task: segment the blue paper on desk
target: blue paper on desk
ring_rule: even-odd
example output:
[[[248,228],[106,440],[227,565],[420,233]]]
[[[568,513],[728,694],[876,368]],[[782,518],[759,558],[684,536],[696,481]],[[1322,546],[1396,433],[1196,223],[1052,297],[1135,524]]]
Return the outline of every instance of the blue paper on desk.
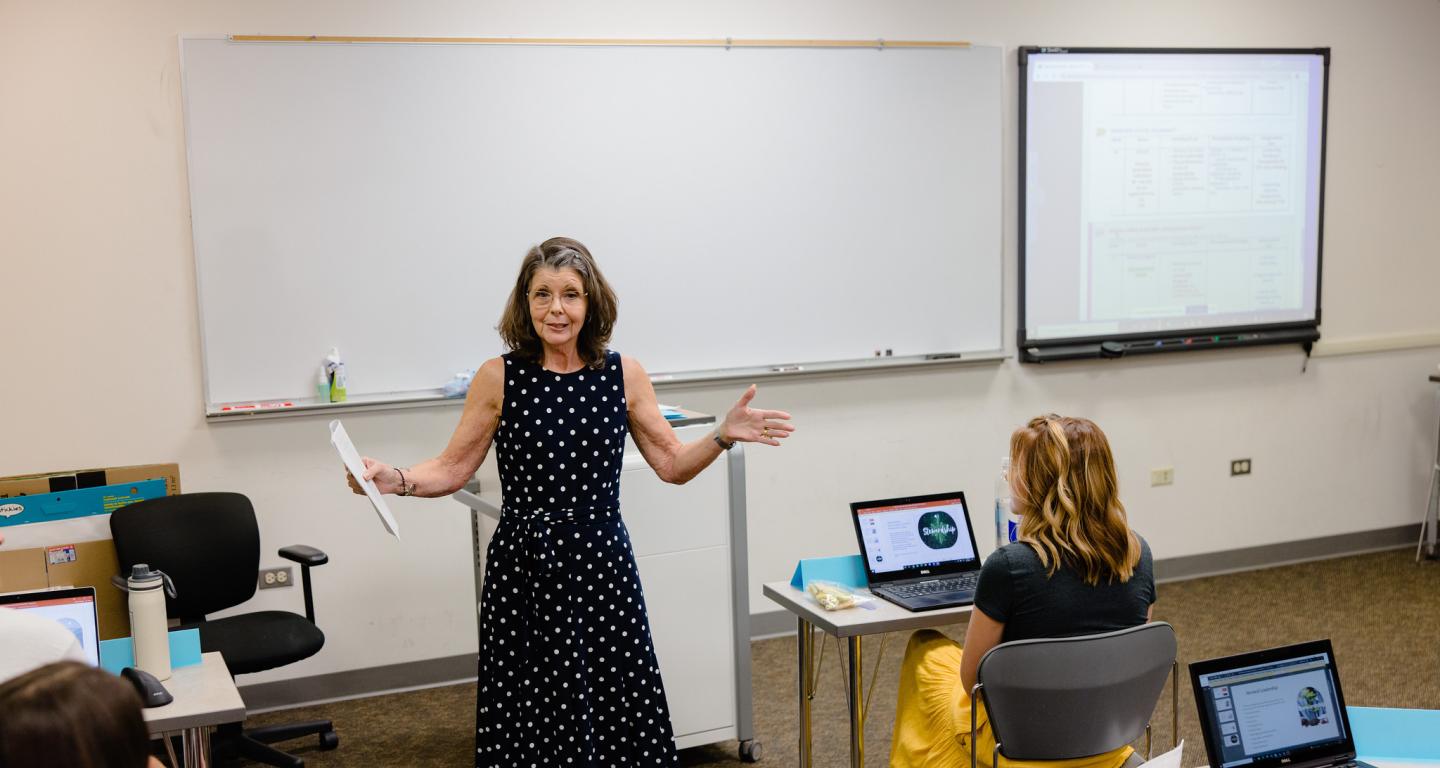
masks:
[[[1430,710],[1377,708],[1349,706],[1347,710],[1351,723],[1357,756],[1364,758],[1381,758],[1410,761],[1440,761],[1440,747],[1434,736],[1440,728],[1440,711]]]
[[[807,588],[810,582],[817,580],[829,581],[853,588],[868,588],[868,580],[860,554],[855,555],[802,559],[798,563],[791,581],[791,587],[803,590]]]
[[[176,668],[194,665],[201,663],[201,648],[198,628],[169,631],[170,659],[172,668]],[[135,666],[133,638],[129,636],[100,642],[100,666],[107,671],[117,675],[126,667]]]

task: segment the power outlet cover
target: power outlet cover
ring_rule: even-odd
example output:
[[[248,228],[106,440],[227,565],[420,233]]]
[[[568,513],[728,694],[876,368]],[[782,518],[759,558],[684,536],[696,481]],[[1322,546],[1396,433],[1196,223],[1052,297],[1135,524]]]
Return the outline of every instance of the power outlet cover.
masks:
[[[293,579],[292,567],[287,566],[260,570],[258,584],[259,589],[270,589],[287,587],[291,586]]]

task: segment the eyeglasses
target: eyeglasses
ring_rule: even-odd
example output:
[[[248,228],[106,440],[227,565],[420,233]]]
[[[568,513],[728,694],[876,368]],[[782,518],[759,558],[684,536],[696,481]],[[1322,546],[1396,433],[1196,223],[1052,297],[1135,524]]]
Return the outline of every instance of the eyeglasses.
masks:
[[[533,308],[546,308],[551,306],[557,298],[556,294],[546,289],[537,289],[529,294],[530,303]],[[558,295],[558,299],[564,307],[571,308],[581,305],[585,300],[587,294],[574,290],[565,290]]]

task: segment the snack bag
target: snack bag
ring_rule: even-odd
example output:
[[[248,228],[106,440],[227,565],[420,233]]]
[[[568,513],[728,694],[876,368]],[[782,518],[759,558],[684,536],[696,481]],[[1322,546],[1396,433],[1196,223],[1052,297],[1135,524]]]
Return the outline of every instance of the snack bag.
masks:
[[[816,580],[809,583],[806,590],[820,606],[829,611],[840,610],[853,607],[867,607],[875,599],[869,596],[856,593],[848,587],[831,581]]]

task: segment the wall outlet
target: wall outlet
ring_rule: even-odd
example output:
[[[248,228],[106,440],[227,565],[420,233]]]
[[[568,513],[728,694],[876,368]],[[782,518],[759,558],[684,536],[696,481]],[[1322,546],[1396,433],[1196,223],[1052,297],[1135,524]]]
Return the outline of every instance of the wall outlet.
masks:
[[[1174,467],[1163,467],[1161,468],[1152,469],[1150,474],[1151,486],[1160,486],[1173,484],[1174,480]]]
[[[259,573],[259,589],[270,589],[292,586],[292,570],[290,566],[276,568],[262,569]]]
[[[1247,475],[1251,473],[1251,459],[1247,458],[1235,459],[1230,462],[1230,476]]]

